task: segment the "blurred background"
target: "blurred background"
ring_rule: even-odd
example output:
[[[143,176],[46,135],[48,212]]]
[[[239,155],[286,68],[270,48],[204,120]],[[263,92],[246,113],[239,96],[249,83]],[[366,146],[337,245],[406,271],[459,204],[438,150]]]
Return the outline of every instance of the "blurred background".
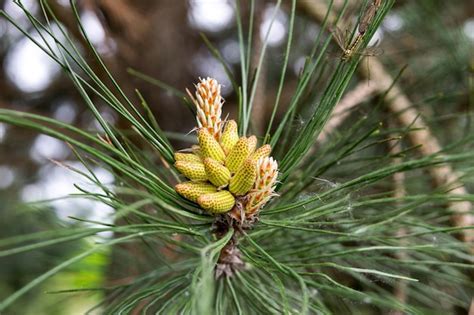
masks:
[[[228,0],[79,0],[79,5],[82,22],[90,38],[104,58],[109,68],[124,90],[136,101],[134,90],[138,88],[147,101],[162,128],[173,136],[175,132],[186,133],[194,126],[194,117],[179,97],[130,73],[131,68],[183,91],[192,88],[198,77],[212,76],[223,84],[223,94],[226,100],[225,111],[235,118],[236,94],[220,63],[211,54],[200,36],[201,31],[217,47],[234,73],[239,77],[239,54],[234,1]],[[468,112],[474,102],[474,0],[441,1],[424,0],[420,1],[398,1],[375,35],[384,52],[379,58],[395,77],[403,67],[407,67],[399,80],[406,93],[416,102],[436,102],[434,107],[420,107],[431,119],[430,124],[442,143],[448,142],[469,128],[470,120],[455,118],[450,114]],[[0,123],[0,238],[75,225],[74,217],[103,222],[109,220],[112,208],[86,200],[62,197],[76,193],[75,183],[87,187],[87,182],[69,170],[54,164],[51,160],[65,161],[72,166],[81,167],[66,144],[52,138]],[[47,116],[99,133],[101,128],[93,119],[75,88],[54,62],[6,20],[0,20],[0,107],[30,112]],[[45,283],[26,298],[27,303],[17,303],[15,314],[80,314],[101,298],[100,294],[76,294],[64,303],[59,295],[45,293],[68,287],[97,287],[111,279],[113,256],[106,251],[89,257]],[[44,250],[0,258],[0,300],[22,287],[40,273],[51,268],[64,259],[88,246],[85,242],[48,247]],[[284,1],[269,34],[268,54],[262,67],[266,78],[260,82],[256,100],[268,109],[274,102],[287,37],[289,1]],[[290,57],[287,81],[282,98],[282,112],[293,91],[296,79],[320,27],[318,23],[307,17],[303,9],[298,7],[293,49]],[[84,55],[99,74],[103,75],[85,47],[67,0],[51,0],[50,4],[61,21],[84,51]],[[269,26],[275,6],[274,1],[257,0],[254,45],[257,53]],[[20,26],[29,27],[27,19],[11,0],[0,0],[0,7],[13,17]],[[125,129],[127,125],[96,98],[99,109],[108,120]],[[351,0],[346,18],[353,22],[364,1]],[[22,0],[23,4],[42,21],[40,8],[36,0]],[[255,112],[255,131],[269,119],[269,111]],[[103,183],[113,183],[114,177],[107,171],[98,167],[94,171]],[[243,17],[248,16],[248,1],[241,1]],[[334,44],[334,56],[327,56],[329,64],[340,54]],[[335,9],[341,8],[343,1],[334,1]],[[179,149],[181,143],[176,139],[174,143]],[[49,203],[35,203],[49,198]],[[29,207],[18,204],[29,201]]]

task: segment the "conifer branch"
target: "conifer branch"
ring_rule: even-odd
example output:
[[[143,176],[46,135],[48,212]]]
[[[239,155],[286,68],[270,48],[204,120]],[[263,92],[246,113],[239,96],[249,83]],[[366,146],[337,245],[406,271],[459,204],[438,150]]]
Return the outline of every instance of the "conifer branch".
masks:
[[[414,108],[412,102],[397,83],[394,83],[394,79],[385,69],[381,62],[375,57],[370,57],[370,70],[365,67],[359,67],[359,71],[362,77],[367,79],[370,77],[373,82],[378,93],[382,94],[386,93],[385,97],[385,101],[389,110],[396,114],[401,125],[406,126],[410,126],[417,131],[408,133],[408,136],[413,145],[417,146],[420,153],[425,156],[441,153],[441,146],[438,140],[432,133],[429,127],[421,116],[418,110]],[[459,179],[461,176],[455,172],[451,165],[446,164],[429,168],[429,173],[437,187],[449,188],[448,194],[452,196],[463,196],[468,194],[467,190],[464,185]],[[454,227],[467,228],[474,225],[474,219],[472,205],[469,201],[457,201],[448,203],[449,208],[452,212],[452,223]],[[299,8],[311,18],[319,22],[323,21],[329,8],[326,4],[319,0],[317,1],[304,1],[298,2]],[[474,241],[474,231],[471,229],[463,229],[461,233],[461,239],[471,245]],[[335,20],[335,15],[331,12],[327,17],[328,23],[332,24]],[[473,246],[470,250],[474,250]]]

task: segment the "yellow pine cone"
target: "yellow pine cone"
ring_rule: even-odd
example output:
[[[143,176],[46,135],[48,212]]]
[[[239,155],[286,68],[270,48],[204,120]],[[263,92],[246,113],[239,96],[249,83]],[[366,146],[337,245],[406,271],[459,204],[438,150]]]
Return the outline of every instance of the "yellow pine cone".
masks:
[[[221,147],[215,138],[210,134],[208,130],[204,128],[200,128],[198,131],[198,139],[202,156],[204,158],[208,157],[220,162],[224,162],[225,158],[225,154]]]
[[[235,174],[230,180],[229,189],[234,195],[241,196],[246,194],[253,186],[256,178],[257,172],[256,161],[248,159],[241,165]]]
[[[218,187],[222,187],[226,186],[229,182],[231,175],[230,171],[224,166],[220,163],[210,158],[204,158],[204,164],[206,173],[209,180],[212,184]]]
[[[258,161],[260,158],[267,157],[270,155],[271,151],[271,147],[269,144],[265,144],[267,145],[264,145],[251,154],[249,158],[255,161]]]
[[[196,106],[196,110],[197,114],[196,117],[199,128],[206,128],[213,136],[216,140],[220,140],[222,122],[221,121],[221,116],[223,101],[221,94],[221,85],[214,79],[209,77],[205,79],[199,78],[200,82],[196,86],[195,99],[188,89],[187,92],[193,102]]]
[[[176,169],[185,176],[189,179],[195,181],[203,181],[207,180],[207,175],[205,169],[204,164],[200,162],[188,161],[176,161],[175,164]]]
[[[228,169],[234,174],[241,165],[248,157],[250,153],[249,142],[247,137],[241,137],[237,142],[229,153],[226,159],[225,164]]]
[[[248,194],[248,200],[246,206],[245,212],[248,214],[252,214],[258,211],[262,207],[269,201],[271,197],[275,195],[274,191],[277,178],[278,174],[278,165],[276,161],[271,157],[265,157],[259,159],[256,166],[257,174],[253,188]]]
[[[233,120],[229,120],[226,124],[224,131],[221,136],[220,142],[221,146],[226,154],[228,154],[237,142],[239,139],[238,132],[238,128],[237,123]]]
[[[256,136],[253,135],[248,138],[249,150],[249,152],[252,153],[255,151],[257,144],[257,140]]]
[[[176,192],[185,198],[189,200],[197,203],[198,196],[205,194],[216,192],[216,187],[208,183],[204,182],[195,182],[189,181],[191,182],[186,182],[178,184],[175,187]]]
[[[230,192],[226,190],[222,190],[222,191],[206,194],[200,196],[197,201],[198,203],[203,209],[212,213],[224,213],[230,211],[233,207],[235,203],[235,198]]]
[[[200,158],[200,157],[192,153],[187,153],[176,152],[174,155],[175,161],[184,161],[197,162],[201,163],[202,162]]]

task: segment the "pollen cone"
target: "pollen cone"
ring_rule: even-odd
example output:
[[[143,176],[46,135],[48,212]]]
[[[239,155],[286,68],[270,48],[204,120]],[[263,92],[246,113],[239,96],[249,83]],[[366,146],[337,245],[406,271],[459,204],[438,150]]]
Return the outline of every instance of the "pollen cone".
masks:
[[[249,143],[248,141],[249,147],[249,152],[252,153],[255,151],[257,144],[257,140],[256,136],[253,135],[248,138]]]
[[[200,157],[192,153],[187,153],[175,152],[174,155],[175,161],[186,161],[197,162],[201,162],[201,161]]]
[[[271,151],[271,146],[267,144],[265,145],[264,145],[251,154],[249,158],[255,161],[258,161],[260,158],[267,157],[270,155]]]
[[[244,195],[253,187],[256,177],[257,170],[256,165],[256,161],[251,161],[253,160],[248,159],[240,166],[235,175],[231,178],[229,186],[229,190],[235,195],[240,196]]]
[[[206,173],[209,180],[212,184],[218,187],[223,187],[227,185],[231,176],[230,172],[227,168],[217,161],[210,158],[204,158],[204,164]]]
[[[176,161],[175,164],[174,164],[177,170],[189,179],[195,181],[203,181],[207,180],[207,176],[204,165],[200,162],[188,161]]]
[[[201,195],[197,200],[199,205],[204,209],[212,213],[223,213],[227,212],[231,210],[235,203],[235,198],[228,190],[223,190],[218,192]]]
[[[220,141],[221,146],[226,154],[228,154],[233,147],[237,142],[239,140],[238,133],[238,128],[237,123],[233,120],[229,120],[231,121],[228,121],[222,134]]]
[[[228,169],[234,174],[240,166],[248,157],[250,153],[249,140],[245,137],[241,137],[237,142],[229,153],[226,159],[225,164]]]
[[[191,182],[184,182],[176,185],[175,188],[176,192],[185,198],[189,200],[197,203],[198,196],[205,194],[216,192],[216,187],[208,183],[204,182],[195,182],[189,181]]]
[[[224,162],[225,158],[224,152],[219,144],[215,138],[211,135],[207,129],[201,128],[198,132],[198,139],[201,153],[204,158],[208,157],[220,162]]]

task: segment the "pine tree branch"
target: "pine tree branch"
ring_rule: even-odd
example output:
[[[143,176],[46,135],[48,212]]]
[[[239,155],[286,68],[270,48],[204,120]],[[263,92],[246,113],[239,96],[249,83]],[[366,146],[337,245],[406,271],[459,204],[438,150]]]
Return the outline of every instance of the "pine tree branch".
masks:
[[[399,123],[404,126],[411,126],[415,131],[408,134],[410,141],[415,145],[419,145],[418,148],[421,154],[425,156],[437,154],[442,150],[438,140],[431,132],[428,126],[416,108],[414,108],[409,98],[404,93],[398,84],[394,84],[394,80],[384,68],[381,62],[376,57],[371,57],[370,62],[370,77],[375,84],[377,91],[381,94],[388,92],[385,97],[385,101],[389,110],[398,114]],[[452,196],[463,196],[469,193],[451,166],[446,164],[441,166],[430,168],[429,171],[435,185],[439,187],[443,187],[447,186],[452,187],[447,193]],[[457,202],[451,202],[448,206],[453,213],[452,218],[452,224],[457,227],[466,228],[474,225],[474,216],[471,214],[473,209],[471,203],[467,201],[461,201]],[[318,0],[313,1],[302,1],[298,2],[299,9],[318,22],[322,22],[329,8],[326,4]],[[461,239],[466,243],[470,244],[474,242],[474,230],[470,229],[466,229],[461,231]],[[364,67],[358,67],[362,77],[369,78],[369,71]],[[328,17],[328,21],[331,25],[335,20],[335,16],[332,12]],[[474,246],[470,249],[474,250]]]

